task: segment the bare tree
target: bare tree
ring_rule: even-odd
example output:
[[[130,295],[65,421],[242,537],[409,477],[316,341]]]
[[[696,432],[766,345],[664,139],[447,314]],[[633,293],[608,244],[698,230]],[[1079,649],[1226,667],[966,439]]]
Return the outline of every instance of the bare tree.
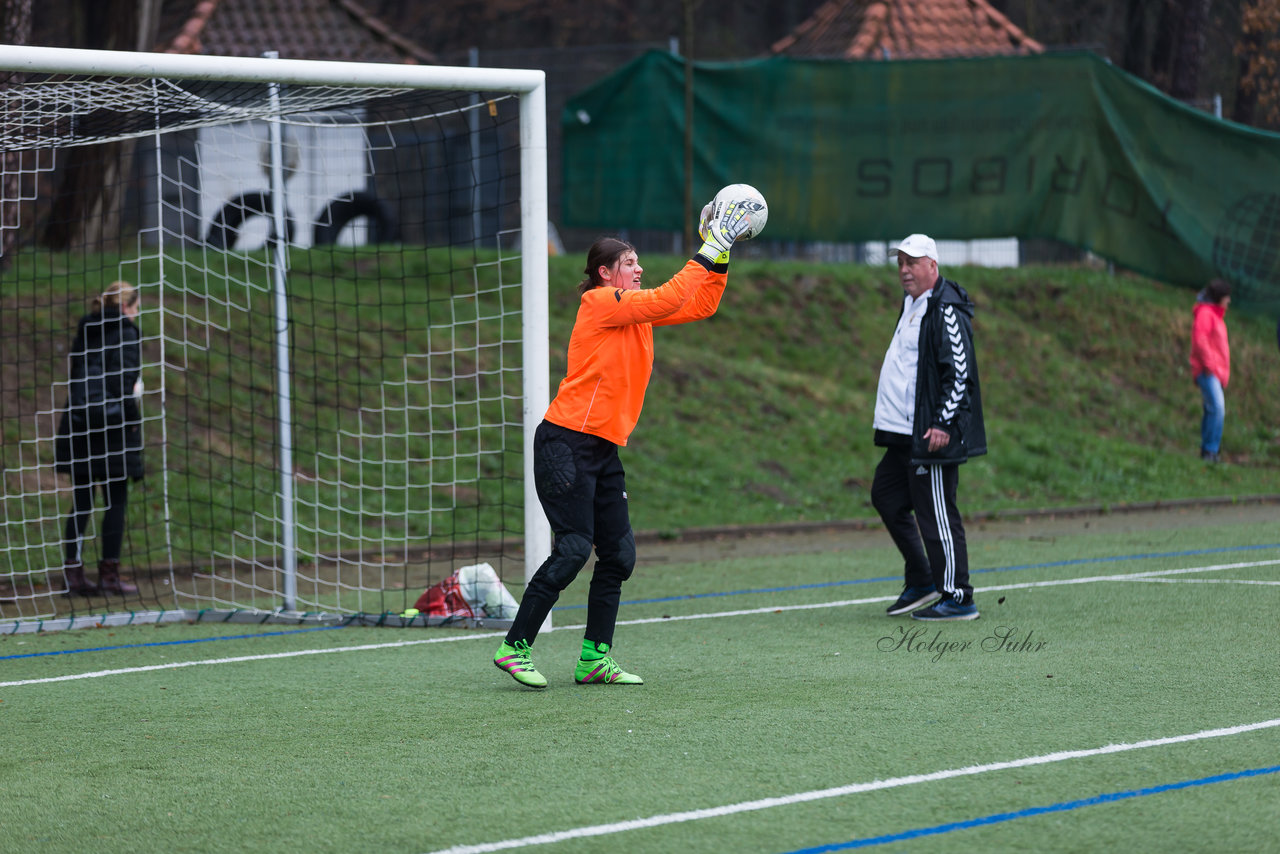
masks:
[[[1149,73],[1145,77],[1172,96],[1184,101],[1192,101],[1198,97],[1201,74],[1205,63],[1205,38],[1211,4],[1211,0],[1165,0],[1160,6],[1160,13],[1150,59]]]
[[[694,96],[695,88],[694,74],[695,44],[695,13],[702,0],[682,0],[683,15],[684,95],[683,183],[683,197],[685,217],[683,236],[684,253],[692,255],[697,225],[694,221],[692,189],[693,175],[695,122]]]
[[[1174,97],[1188,102],[1199,96],[1200,79],[1205,60],[1205,33],[1211,6],[1211,0],[1183,0],[1181,22],[1175,63],[1172,73],[1169,93]]]
[[[1271,127],[1280,126],[1280,65],[1277,58],[1280,54],[1280,0],[1246,0],[1242,9],[1241,36],[1236,48],[1241,68],[1235,114],[1238,120]]]
[[[138,51],[151,51],[155,45],[159,26],[162,0],[137,0],[136,38],[132,49]]]
[[[16,152],[6,151],[3,156],[3,178],[0,184],[0,273],[9,267],[13,250],[17,242],[20,218],[21,190],[20,155]],[[3,16],[1,37],[7,45],[25,45],[30,40],[32,19],[32,0],[3,0],[2,12]],[[12,72],[0,77],[0,89],[8,89],[23,82],[23,74]]]
[[[480,4],[472,0],[345,0],[366,8],[437,55],[456,55],[473,46],[485,51],[523,49],[533,46],[548,48],[582,47],[663,42],[685,32],[684,0],[541,0],[535,4],[524,0],[489,0]],[[827,0],[740,0],[731,4],[700,4],[695,21],[701,59],[739,59],[766,54],[769,46],[805,19]]]
[[[1124,70],[1141,77],[1146,77],[1148,71],[1147,64],[1149,57],[1147,38],[1147,4],[1142,0],[1127,0],[1120,64]]]
[[[1239,85],[1250,63],[1265,55],[1267,23],[1258,23],[1253,33],[1242,33],[1241,20],[1245,9],[1270,5],[1280,0],[1244,0],[1216,3],[1211,0],[1079,0],[1073,4],[1055,0],[989,0],[1037,41],[1054,48],[1088,48],[1114,60],[1119,67],[1177,98],[1189,101],[1202,100],[1211,92],[1223,95],[1228,111],[1235,102],[1234,118],[1247,122],[1252,89],[1246,90]]]
[[[54,250],[89,249],[115,249],[120,236],[121,207],[119,201],[136,146],[131,142],[113,142],[68,149],[60,154],[57,176],[58,185],[43,237],[44,243]],[[72,45],[109,50],[133,50],[155,44],[159,8],[155,0],[99,0],[83,7],[79,15],[71,20]]]

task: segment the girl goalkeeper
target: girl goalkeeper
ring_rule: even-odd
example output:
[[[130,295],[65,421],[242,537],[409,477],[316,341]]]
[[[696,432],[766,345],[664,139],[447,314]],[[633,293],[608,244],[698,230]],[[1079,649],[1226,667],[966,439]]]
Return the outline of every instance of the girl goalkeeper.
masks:
[[[633,246],[613,238],[598,239],[588,252],[584,279],[579,285],[581,301],[568,348],[568,370],[534,438],[534,474],[537,493],[554,535],[551,553],[529,582],[512,625],[493,662],[525,687],[544,688],[548,681],[532,664],[531,648],[539,630],[560,595],[587,563],[594,543],[597,560],[590,583],[584,639],[574,675],[578,684],[642,684],[640,676],[624,671],[610,655],[623,581],[630,577],[635,563],[635,542],[629,520],[624,470],[619,455],[639,417],[653,362],[653,327],[680,324],[707,318],[716,312],[725,287],[730,248],[750,224],[740,203],[731,201],[705,207],[700,230],[705,242],[695,256],[668,282],[655,289],[641,290],[642,269]]]

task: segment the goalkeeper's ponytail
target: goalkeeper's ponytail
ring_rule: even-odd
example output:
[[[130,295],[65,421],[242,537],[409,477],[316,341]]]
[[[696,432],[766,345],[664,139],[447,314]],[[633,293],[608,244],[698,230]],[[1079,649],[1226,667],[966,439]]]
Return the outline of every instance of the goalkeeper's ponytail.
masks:
[[[586,265],[583,272],[587,277],[578,284],[578,291],[580,295],[603,285],[598,272],[600,267],[612,268],[621,256],[628,251],[635,252],[634,246],[624,241],[609,237],[604,237],[596,240],[588,252]]]

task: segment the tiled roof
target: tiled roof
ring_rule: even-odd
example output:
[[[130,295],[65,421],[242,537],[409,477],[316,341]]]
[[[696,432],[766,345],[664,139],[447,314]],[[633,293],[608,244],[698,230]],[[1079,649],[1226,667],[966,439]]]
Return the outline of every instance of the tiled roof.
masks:
[[[436,56],[400,35],[354,0],[165,0],[161,13],[159,52],[232,56],[258,56],[269,50],[279,51],[280,58],[434,64]]]
[[[1043,52],[1043,45],[1029,37],[985,0],[828,0],[790,34],[774,44],[771,49],[774,54],[851,59],[902,59],[1037,53]]]

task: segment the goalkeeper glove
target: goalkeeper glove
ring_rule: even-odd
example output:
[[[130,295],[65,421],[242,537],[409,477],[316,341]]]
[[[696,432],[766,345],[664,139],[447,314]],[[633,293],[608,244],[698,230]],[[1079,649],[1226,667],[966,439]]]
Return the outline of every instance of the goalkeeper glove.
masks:
[[[703,207],[700,218],[699,233],[704,242],[697,254],[709,259],[715,264],[727,264],[733,242],[749,228],[748,210],[743,200],[714,200]]]

